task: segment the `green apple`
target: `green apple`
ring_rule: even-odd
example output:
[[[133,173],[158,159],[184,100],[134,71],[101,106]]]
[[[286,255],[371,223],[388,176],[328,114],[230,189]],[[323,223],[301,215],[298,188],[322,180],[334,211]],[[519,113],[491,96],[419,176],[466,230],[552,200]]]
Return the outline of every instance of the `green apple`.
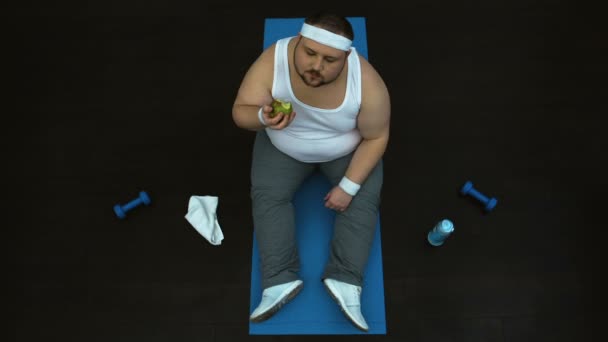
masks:
[[[271,118],[275,116],[280,112],[284,113],[286,115],[290,115],[293,111],[292,104],[289,102],[282,101],[280,100],[274,99],[271,105],[273,108],[273,110],[269,115]]]

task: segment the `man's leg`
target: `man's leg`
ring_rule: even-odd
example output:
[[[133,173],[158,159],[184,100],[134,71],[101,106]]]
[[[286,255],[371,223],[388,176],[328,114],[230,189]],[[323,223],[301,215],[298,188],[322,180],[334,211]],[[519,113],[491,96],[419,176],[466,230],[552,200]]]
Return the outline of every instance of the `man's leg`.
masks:
[[[383,166],[381,160],[375,167],[352,200],[348,208],[343,212],[336,212],[336,217],[329,259],[322,278],[330,278],[357,286],[362,286],[364,272],[372,245],[378,218],[381,191],[383,180]],[[329,179],[332,185],[337,185],[344,175],[352,157],[352,154],[321,165],[321,170]]]
[[[322,277],[324,284],[330,295],[338,304],[348,319],[359,329],[367,332],[369,327],[362,313],[360,301],[364,272],[375,233],[383,178],[382,165],[381,160],[374,168],[344,212],[336,212],[336,217],[334,225],[334,234],[332,239],[329,259]],[[321,170],[335,187],[344,175],[352,157],[352,154],[321,165]]]
[[[262,275],[262,288],[265,289],[275,285],[287,283],[298,279],[299,261],[295,237],[295,218],[292,200],[295,192],[301,184],[314,170],[315,165],[300,162],[282,153],[272,143],[263,129],[257,133],[254,145],[251,175],[251,189],[252,209],[256,238],[258,245]]]

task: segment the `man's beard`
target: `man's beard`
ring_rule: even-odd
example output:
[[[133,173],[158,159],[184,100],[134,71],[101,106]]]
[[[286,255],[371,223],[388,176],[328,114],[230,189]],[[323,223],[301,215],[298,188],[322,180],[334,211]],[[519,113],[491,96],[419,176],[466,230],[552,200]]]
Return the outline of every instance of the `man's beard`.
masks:
[[[327,83],[318,72],[313,70],[309,70],[304,73],[300,73],[296,67],[296,71],[302,80],[307,86],[314,87],[319,87],[326,84]],[[318,81],[318,83],[314,82],[316,83],[309,82],[307,78],[306,79],[307,74],[312,80],[314,76],[314,81]]]

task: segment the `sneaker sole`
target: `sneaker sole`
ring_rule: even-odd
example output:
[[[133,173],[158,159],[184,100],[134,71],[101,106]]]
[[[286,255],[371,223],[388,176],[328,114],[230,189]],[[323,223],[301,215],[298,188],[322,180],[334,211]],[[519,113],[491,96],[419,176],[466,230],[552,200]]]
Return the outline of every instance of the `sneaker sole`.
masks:
[[[324,285],[331,298],[337,303],[340,309],[346,318],[358,329],[364,332],[368,332],[369,329],[366,329],[358,324],[355,320],[352,319],[338,299],[334,294],[330,287],[324,282],[323,283]]]
[[[293,290],[280,301],[265,312],[254,318],[250,318],[250,322],[258,323],[266,320],[273,316],[273,315],[292,299],[299,293],[303,286],[303,283],[298,284]]]

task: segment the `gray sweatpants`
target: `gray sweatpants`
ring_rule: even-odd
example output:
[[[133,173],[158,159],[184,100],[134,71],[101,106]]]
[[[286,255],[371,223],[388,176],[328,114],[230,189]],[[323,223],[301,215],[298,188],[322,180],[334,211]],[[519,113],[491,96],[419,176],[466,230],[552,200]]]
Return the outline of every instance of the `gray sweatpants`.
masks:
[[[262,289],[299,279],[299,257],[297,249],[295,215],[292,199],[302,182],[318,168],[327,177],[332,185],[337,185],[343,177],[352,157],[353,153],[329,162],[315,164],[299,162],[275,148],[265,131],[257,131],[253,152],[251,175],[251,189],[252,209],[256,238],[258,245],[262,275]],[[322,278],[331,278],[351,284],[361,286],[364,272],[375,233],[383,179],[382,160],[375,167],[352,200],[348,208],[343,212],[336,212],[330,254]]]

